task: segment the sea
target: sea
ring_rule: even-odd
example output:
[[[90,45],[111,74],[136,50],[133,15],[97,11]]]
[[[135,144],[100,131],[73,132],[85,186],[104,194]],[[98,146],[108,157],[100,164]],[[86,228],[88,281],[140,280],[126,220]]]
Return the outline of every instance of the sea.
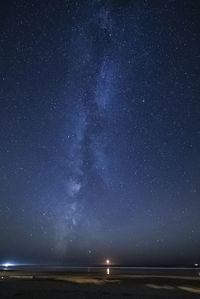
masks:
[[[200,268],[198,267],[141,267],[107,266],[93,266],[83,267],[77,266],[55,265],[36,265],[30,264],[32,265],[7,265],[9,266],[1,265],[0,267],[0,271],[16,272],[17,271],[25,273],[26,272],[42,273],[55,274],[86,274],[104,275],[105,274],[113,276],[140,276],[144,277],[148,276],[155,277],[160,276],[160,277],[164,276],[171,277],[169,276],[182,277],[199,277],[200,280]]]

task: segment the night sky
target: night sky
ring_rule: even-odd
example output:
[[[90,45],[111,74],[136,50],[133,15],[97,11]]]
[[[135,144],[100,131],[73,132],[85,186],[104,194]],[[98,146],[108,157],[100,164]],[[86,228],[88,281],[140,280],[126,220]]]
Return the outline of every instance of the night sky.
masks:
[[[192,265],[200,260],[200,67],[200,1],[176,1],[76,0],[16,0],[12,1],[1,1],[0,16],[0,262],[7,261],[27,263],[43,263],[76,265],[89,264],[101,264],[109,257],[113,264],[144,265]]]

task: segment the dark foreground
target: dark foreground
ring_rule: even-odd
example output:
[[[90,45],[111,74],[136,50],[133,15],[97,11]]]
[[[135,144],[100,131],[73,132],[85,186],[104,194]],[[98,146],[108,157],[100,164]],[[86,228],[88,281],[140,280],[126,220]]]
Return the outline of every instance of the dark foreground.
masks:
[[[6,271],[1,271],[0,288],[0,298],[22,298],[49,299],[53,298],[57,299],[80,298],[126,298],[126,297],[139,299],[156,298],[174,298],[178,299],[191,298],[200,298],[200,280],[197,278],[193,279],[185,277],[186,278],[176,277],[158,277],[130,276],[124,275],[112,276],[89,274],[72,273],[64,274],[42,273],[28,273],[16,272],[6,273]]]

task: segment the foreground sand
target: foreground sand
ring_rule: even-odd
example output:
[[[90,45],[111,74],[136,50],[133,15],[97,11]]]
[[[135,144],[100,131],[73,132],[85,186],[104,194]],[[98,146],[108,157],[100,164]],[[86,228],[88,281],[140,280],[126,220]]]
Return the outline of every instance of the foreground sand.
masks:
[[[57,299],[80,298],[125,298],[125,297],[141,299],[154,298],[174,298],[178,299],[191,298],[200,298],[200,281],[164,278],[128,278],[121,277],[113,278],[78,275],[61,275],[63,276],[54,277],[20,276],[6,278],[2,276],[0,280],[0,298],[20,298],[49,299],[53,298]]]

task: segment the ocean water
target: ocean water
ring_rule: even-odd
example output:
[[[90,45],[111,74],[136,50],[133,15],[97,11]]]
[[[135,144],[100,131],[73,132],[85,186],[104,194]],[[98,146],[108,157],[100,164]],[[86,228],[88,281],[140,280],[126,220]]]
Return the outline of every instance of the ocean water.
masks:
[[[66,274],[70,273],[77,274],[75,273],[84,274],[104,274],[116,276],[120,276],[124,275],[131,276],[175,276],[196,277],[200,277],[200,268],[198,267],[191,268],[177,267],[134,267],[112,266],[108,267],[104,266],[100,266],[90,267],[92,266],[84,267],[74,267],[63,265],[64,266],[46,265],[10,265],[6,267],[2,265],[0,268],[1,271],[10,271],[30,272],[51,273]]]

